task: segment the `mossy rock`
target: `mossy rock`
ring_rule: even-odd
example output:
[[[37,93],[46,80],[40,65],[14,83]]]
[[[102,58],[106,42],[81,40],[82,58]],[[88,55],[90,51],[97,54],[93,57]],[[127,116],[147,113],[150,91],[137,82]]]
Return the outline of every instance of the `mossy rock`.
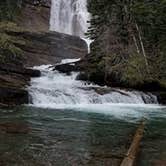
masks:
[[[0,59],[1,63],[13,63],[17,62],[17,65],[19,61],[21,61],[23,53],[22,49],[18,46],[22,45],[25,45],[26,43],[26,41],[18,36],[13,36],[8,33],[11,32],[22,32],[21,28],[18,27],[15,23],[9,22],[0,22]]]

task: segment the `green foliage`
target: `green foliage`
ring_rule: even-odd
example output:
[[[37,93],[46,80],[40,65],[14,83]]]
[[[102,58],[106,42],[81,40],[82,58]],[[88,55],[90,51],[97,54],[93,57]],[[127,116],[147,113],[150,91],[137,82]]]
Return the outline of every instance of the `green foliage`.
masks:
[[[24,45],[25,43],[25,41],[18,37],[18,38],[15,36],[9,35],[8,32],[18,32],[22,31],[21,28],[20,28],[15,24],[11,22],[0,22],[0,60],[3,61],[4,61],[10,57],[10,59],[16,59],[16,58],[21,56],[23,52],[19,46],[20,45]]]
[[[18,27],[17,24],[16,24],[12,22],[7,21],[3,21],[1,22],[0,23],[0,32],[8,32],[6,31],[18,32],[22,31],[22,28]]]
[[[20,48],[15,45],[16,44],[15,39],[14,39],[10,36],[4,33],[0,33],[0,49],[3,50],[7,50],[13,54],[15,56],[21,55],[22,51]],[[18,41],[17,42],[18,44]]]
[[[106,65],[108,66],[104,69],[106,74],[117,73],[122,77],[118,80],[125,82],[130,85],[140,83],[140,84],[149,79],[162,80],[166,80],[166,11],[166,0],[134,0],[136,1],[128,0],[88,0],[88,9],[92,16],[90,21],[91,25],[87,33],[87,36],[94,40],[94,41],[91,47],[91,59],[101,56],[102,57],[96,66],[97,69],[99,65],[102,71],[103,69],[102,65]],[[103,63],[103,59],[107,59],[105,64]]]
[[[13,21],[16,15],[17,16],[20,12],[21,7],[22,3],[22,0],[1,0],[0,3],[0,21],[4,20]]]
[[[134,85],[141,84],[148,78],[148,74],[146,70],[146,65],[145,65],[143,57],[141,56],[135,55],[137,56],[134,56],[128,59],[128,62],[126,63],[124,68],[123,69],[122,74],[123,72],[122,76],[122,80],[128,84]]]

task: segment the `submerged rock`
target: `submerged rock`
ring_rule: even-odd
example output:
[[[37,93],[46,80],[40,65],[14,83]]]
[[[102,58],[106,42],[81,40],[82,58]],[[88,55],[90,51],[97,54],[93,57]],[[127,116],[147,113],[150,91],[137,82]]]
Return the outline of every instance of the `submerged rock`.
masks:
[[[30,130],[30,129],[27,124],[19,123],[11,123],[13,122],[9,123],[10,122],[6,123],[1,123],[0,126],[0,132],[14,134],[28,134]]]

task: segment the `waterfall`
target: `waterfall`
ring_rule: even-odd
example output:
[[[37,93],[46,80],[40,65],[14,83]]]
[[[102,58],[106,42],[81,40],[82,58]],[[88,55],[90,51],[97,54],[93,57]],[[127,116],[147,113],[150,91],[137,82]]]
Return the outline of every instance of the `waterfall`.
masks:
[[[89,104],[102,104],[107,105],[105,104],[119,103],[142,104],[146,103],[151,104],[156,104],[157,100],[156,96],[155,96],[150,93],[146,93],[135,91],[130,91],[118,89],[114,89],[110,90],[112,88],[105,87],[101,87],[97,85],[89,84],[86,83],[88,82],[76,80],[78,73],[71,73],[71,75],[62,74],[57,71],[52,71],[52,70],[49,65],[44,65],[35,68],[41,70],[42,74],[43,75],[39,78],[33,78],[31,81],[31,86],[29,87],[29,91],[32,97],[34,106],[49,107],[65,106],[74,105],[81,105],[83,106]],[[70,60],[63,60],[62,63],[66,63],[71,61]],[[73,58],[72,61],[70,62],[73,62]]]
[[[90,15],[87,10],[87,1],[85,0],[52,0],[51,11],[50,26],[50,30],[77,36],[84,38],[84,34],[87,30],[89,25],[88,25],[87,21],[89,20],[90,16]]]

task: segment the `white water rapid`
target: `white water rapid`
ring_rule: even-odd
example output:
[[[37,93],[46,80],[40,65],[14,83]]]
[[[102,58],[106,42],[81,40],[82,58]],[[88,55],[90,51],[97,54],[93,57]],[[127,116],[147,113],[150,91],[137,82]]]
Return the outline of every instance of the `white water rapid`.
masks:
[[[41,70],[42,74],[43,75],[39,78],[33,78],[31,81],[31,86],[29,87],[29,91],[32,97],[33,101],[33,105],[39,107],[49,107],[56,108],[74,106],[78,105],[81,106],[92,104],[96,105],[99,104],[103,104],[105,105],[115,103],[142,104],[146,103],[151,104],[156,104],[157,102],[157,98],[153,95],[149,93],[147,94],[142,92],[134,91],[127,91],[118,89],[114,89],[110,90],[110,88],[106,87],[101,87],[96,85],[88,84],[87,82],[81,81],[76,80],[76,75],[77,77],[78,73],[73,73],[70,75],[63,74],[58,72],[59,71],[52,71],[52,70],[49,65],[41,65],[43,66],[36,67],[34,68]],[[63,60],[62,63],[66,63],[70,62],[70,60]],[[72,62],[75,60],[71,60]]]
[[[90,16],[90,15],[87,10],[87,0],[52,0],[51,11],[50,26],[50,30],[68,34],[81,37],[82,38],[84,38],[84,34],[87,30],[89,25],[88,25],[87,21],[89,20]]]

